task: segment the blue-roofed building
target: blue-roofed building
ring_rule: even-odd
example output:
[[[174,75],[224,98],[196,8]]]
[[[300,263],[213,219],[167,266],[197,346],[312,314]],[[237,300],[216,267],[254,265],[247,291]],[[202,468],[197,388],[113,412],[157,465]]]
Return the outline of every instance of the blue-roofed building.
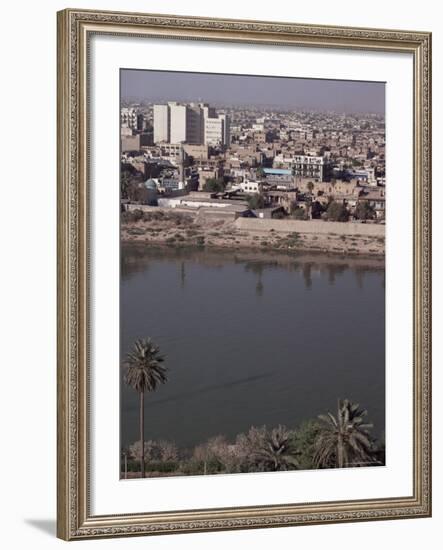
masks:
[[[277,189],[286,189],[286,190],[295,188],[294,178],[292,174],[292,170],[288,169],[272,168],[264,168],[263,171],[266,179],[266,183],[272,186],[276,186]]]
[[[263,168],[263,172],[264,172],[266,176],[269,175],[281,175],[292,176],[292,171],[289,169],[269,168]]]

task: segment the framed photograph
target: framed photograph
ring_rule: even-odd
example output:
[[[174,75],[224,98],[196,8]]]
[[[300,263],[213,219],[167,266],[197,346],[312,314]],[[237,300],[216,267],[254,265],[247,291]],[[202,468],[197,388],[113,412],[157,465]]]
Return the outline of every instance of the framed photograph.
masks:
[[[58,537],[74,539],[425,517],[431,514],[430,374],[431,148],[431,34],[426,32],[322,26],[68,9],[58,13]]]

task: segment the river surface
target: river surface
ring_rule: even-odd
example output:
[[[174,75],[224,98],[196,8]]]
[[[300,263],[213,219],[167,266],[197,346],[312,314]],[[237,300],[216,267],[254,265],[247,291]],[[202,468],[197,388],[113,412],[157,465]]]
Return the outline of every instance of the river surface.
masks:
[[[230,438],[254,425],[272,427],[282,423],[291,428],[330,409],[335,415],[338,398],[348,398],[361,404],[369,413],[368,419],[374,423],[374,435],[379,436],[384,432],[385,412],[385,298],[383,261],[373,259],[350,259],[321,255],[290,256],[256,252],[161,248],[151,248],[147,246],[123,245],[121,252],[121,335],[120,346],[122,363],[136,338],[151,337],[165,355],[169,380],[154,393],[147,394],[145,421],[146,439],[164,439],[175,442],[179,447],[189,448],[220,433]],[[121,445],[125,447],[139,439],[138,394],[121,382]]]

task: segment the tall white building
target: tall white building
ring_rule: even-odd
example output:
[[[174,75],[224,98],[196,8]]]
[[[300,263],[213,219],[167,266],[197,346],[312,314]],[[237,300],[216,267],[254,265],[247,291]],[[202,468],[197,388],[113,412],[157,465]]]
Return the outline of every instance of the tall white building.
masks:
[[[230,126],[229,117],[224,114],[214,116],[212,117],[205,118],[205,145],[220,146],[225,147],[230,145]]]
[[[154,142],[159,143],[164,142],[174,144],[184,143],[196,145],[207,145],[224,147],[229,145],[230,141],[230,129],[229,118],[226,114],[217,115],[216,110],[207,104],[200,103],[180,104],[177,102],[170,102],[166,105],[154,105]]]
[[[181,105],[175,102],[168,103],[169,108],[170,124],[170,143],[177,143],[186,142],[187,135],[187,105]]]
[[[298,176],[318,179],[320,181],[324,181],[325,161],[323,157],[321,156],[295,155],[292,160],[292,165],[293,175]]]
[[[156,104],[153,109],[154,121],[154,142],[157,143],[165,142],[168,143],[170,142],[170,133],[169,110],[169,106],[167,105]]]

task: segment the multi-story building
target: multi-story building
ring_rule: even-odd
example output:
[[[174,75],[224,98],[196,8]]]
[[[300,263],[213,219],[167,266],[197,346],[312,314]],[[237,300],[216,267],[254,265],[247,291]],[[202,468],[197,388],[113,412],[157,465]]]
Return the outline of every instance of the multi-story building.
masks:
[[[295,176],[310,177],[319,181],[323,181],[324,177],[324,159],[320,156],[316,156],[296,155],[293,159],[293,172]]]
[[[128,136],[123,136],[121,140],[121,151],[123,152],[134,151],[139,151],[141,147],[140,142],[140,135],[132,135]]]
[[[244,181],[239,184],[240,187],[242,191],[249,194],[254,193],[261,193],[263,189],[263,185],[260,181],[250,180],[245,178]]]
[[[200,106],[193,104],[185,105],[170,101],[167,105],[154,105],[154,142],[159,143],[163,142],[177,144],[182,143],[197,144],[202,144],[204,140],[204,133],[203,112]]]
[[[126,126],[121,126],[121,137],[131,136],[133,135],[133,131],[130,127]]]
[[[204,144],[204,113],[201,105],[197,105],[193,103],[186,106],[186,140],[185,140],[187,144],[199,145]]]
[[[121,110],[121,127],[124,128],[124,127],[129,128],[136,130],[143,130],[143,115],[134,108],[130,108],[124,107]]]
[[[279,190],[291,189],[295,189],[295,184],[293,175],[291,170],[287,169],[269,168],[264,168],[263,173],[267,184],[274,187]]]
[[[182,149],[182,145],[179,143],[163,143],[159,146],[160,148],[160,154],[162,158],[165,158],[174,163],[180,158]]]
[[[153,108],[154,122],[154,143],[159,143],[163,142],[170,143],[170,134],[169,111],[169,106],[156,104]]]
[[[266,133],[264,132],[255,132],[253,135],[253,139],[255,143],[260,144],[260,145],[265,144],[266,140]]]
[[[228,135],[228,125],[229,123],[227,119],[226,115],[220,115],[216,117],[209,117],[205,119],[205,144],[213,146],[225,146],[229,144]]]
[[[229,117],[225,114],[217,115],[215,109],[206,104],[200,103],[180,104],[177,102],[170,102],[166,105],[154,105],[154,142],[159,143],[163,142],[176,144],[183,143],[197,145],[206,145],[227,147],[230,142],[230,130]]]
[[[170,143],[177,143],[186,142],[187,134],[187,106],[179,104],[175,102],[171,102],[168,104],[169,110],[169,116],[170,132],[169,139]]]
[[[193,157],[195,161],[206,161],[208,158],[208,146],[203,144],[184,144],[183,149],[188,156]]]

